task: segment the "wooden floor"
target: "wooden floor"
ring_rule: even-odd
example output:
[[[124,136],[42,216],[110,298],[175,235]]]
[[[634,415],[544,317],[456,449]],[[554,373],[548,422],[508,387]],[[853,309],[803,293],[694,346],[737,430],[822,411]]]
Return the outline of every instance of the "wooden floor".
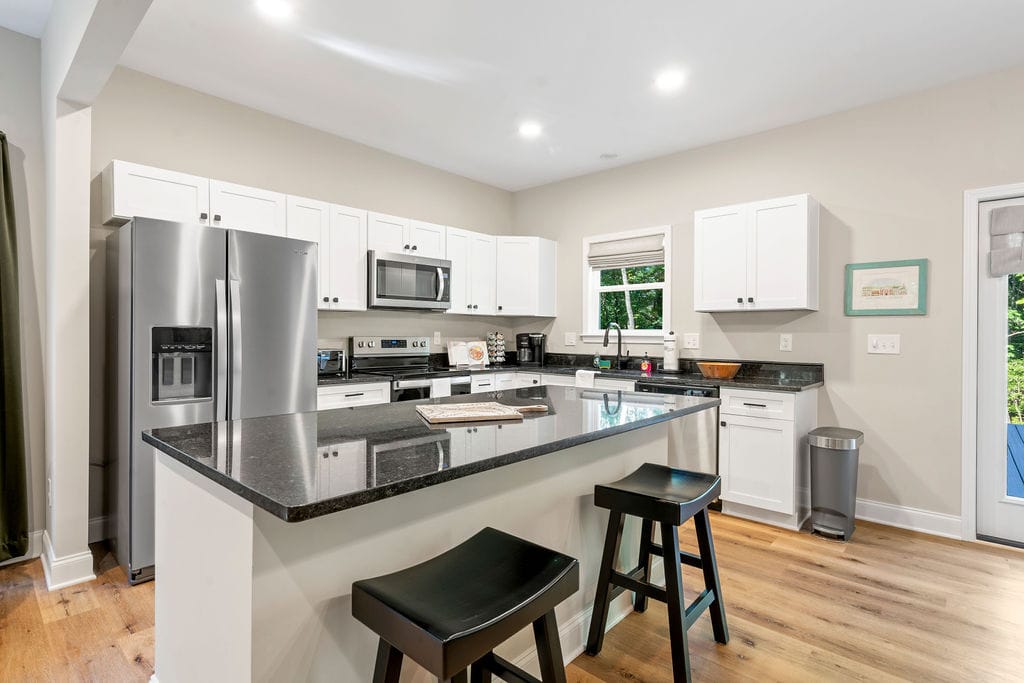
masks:
[[[688,631],[695,681],[822,681],[830,680],[909,681],[1024,681],[1024,551],[953,541],[860,522],[852,542],[846,544],[713,514],[712,522],[731,636],[728,646],[714,643],[706,614]],[[153,670],[153,583],[131,588],[109,554],[97,547],[98,580],[49,594],[38,560],[0,569],[0,681],[145,681]],[[603,652],[596,658],[582,655],[569,666],[569,681],[672,681],[665,607],[653,600],[646,614],[630,614],[607,635]],[[687,597],[693,599],[699,579],[698,570],[684,568]],[[682,532],[684,547],[695,549],[691,525]]]

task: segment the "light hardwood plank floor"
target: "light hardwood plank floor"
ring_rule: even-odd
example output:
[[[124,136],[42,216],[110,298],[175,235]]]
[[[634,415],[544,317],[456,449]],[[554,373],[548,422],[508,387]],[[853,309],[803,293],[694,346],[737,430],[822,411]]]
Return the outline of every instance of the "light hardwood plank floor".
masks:
[[[712,523],[731,637],[729,645],[715,644],[706,614],[688,631],[694,678],[699,681],[827,681],[831,680],[908,681],[1024,681],[1024,552],[990,545],[953,541],[861,521],[851,543],[842,543],[713,514]],[[153,583],[130,587],[110,554],[96,546],[98,580],[49,594],[38,560],[0,569],[0,681],[145,681],[153,671]],[[599,657],[580,656],[567,668],[570,682],[600,681],[659,682],[672,680],[665,606],[653,600],[645,614],[631,614],[610,631]],[[692,601],[701,583],[698,570],[684,567],[686,597]],[[696,550],[691,524],[681,531],[683,548]]]

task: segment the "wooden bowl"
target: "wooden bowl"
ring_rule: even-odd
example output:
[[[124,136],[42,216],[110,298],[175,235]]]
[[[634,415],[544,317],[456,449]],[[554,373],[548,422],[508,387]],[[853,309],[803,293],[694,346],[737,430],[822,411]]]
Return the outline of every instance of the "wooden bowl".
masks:
[[[741,363],[711,362],[698,362],[697,364],[700,371],[703,376],[708,379],[714,379],[729,380],[733,379],[741,368]]]

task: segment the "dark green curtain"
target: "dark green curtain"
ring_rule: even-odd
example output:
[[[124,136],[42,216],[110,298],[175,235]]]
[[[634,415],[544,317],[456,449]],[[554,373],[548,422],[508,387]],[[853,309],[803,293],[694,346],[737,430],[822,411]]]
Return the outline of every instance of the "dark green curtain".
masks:
[[[17,252],[13,181],[7,138],[4,133],[0,131],[0,406],[2,410],[0,432],[0,561],[24,555],[28,552],[28,497],[24,443],[21,374],[20,333]]]

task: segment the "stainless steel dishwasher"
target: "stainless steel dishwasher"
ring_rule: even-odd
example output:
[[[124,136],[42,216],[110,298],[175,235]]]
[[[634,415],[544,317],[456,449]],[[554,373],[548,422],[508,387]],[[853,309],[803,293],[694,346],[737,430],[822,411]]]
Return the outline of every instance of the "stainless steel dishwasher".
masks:
[[[718,432],[719,410],[716,408],[702,411],[671,422],[670,437],[670,466],[692,471],[718,474]],[[719,398],[719,388],[714,386],[698,386],[659,382],[655,380],[639,380],[636,385],[636,391],[640,392],[715,398]]]

